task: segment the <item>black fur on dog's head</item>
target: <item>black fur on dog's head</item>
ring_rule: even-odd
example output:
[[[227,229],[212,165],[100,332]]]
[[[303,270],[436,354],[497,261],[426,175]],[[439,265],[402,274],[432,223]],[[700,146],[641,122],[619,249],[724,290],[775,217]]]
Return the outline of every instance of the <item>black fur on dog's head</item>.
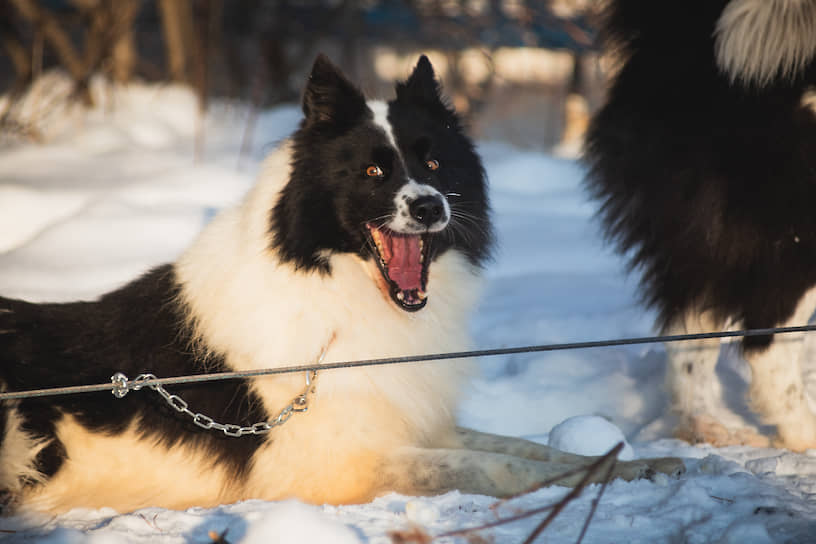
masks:
[[[339,253],[350,253],[379,266],[380,286],[400,308],[409,311],[419,310],[426,304],[428,271],[438,257],[449,250],[460,251],[477,267],[489,257],[491,234],[485,176],[482,165],[455,112],[444,103],[430,61],[422,55],[408,80],[396,84],[396,98],[387,103],[367,101],[360,90],[346,79],[328,59],[321,55],[315,62],[303,96],[304,119],[293,137],[292,173],[271,216],[272,243],[283,261],[292,263],[300,271],[331,274],[330,256]]]

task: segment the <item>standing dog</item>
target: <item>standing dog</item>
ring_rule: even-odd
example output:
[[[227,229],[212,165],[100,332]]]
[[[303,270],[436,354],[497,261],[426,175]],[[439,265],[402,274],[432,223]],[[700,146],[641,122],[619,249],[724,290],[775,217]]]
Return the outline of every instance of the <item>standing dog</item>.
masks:
[[[613,0],[607,7],[604,31],[620,63],[605,105],[592,122],[586,145],[590,188],[602,204],[601,215],[609,236],[643,274],[644,299],[659,311],[659,326],[668,334],[708,332],[733,325],[751,328],[805,325],[816,307],[816,119],[812,105],[816,73],[816,0],[699,0],[695,1]],[[744,338],[741,346],[752,371],[750,401],[765,423],[776,425],[781,445],[797,451],[816,447],[816,418],[808,406],[802,375],[802,333]],[[761,444],[767,441],[724,406],[715,372],[720,343],[716,340],[669,345],[668,384],[680,418],[677,435],[694,441]]]
[[[258,182],[241,204],[220,214],[176,263],[160,267],[94,302],[40,305],[0,298],[0,379],[6,391],[104,382],[118,371],[131,378],[149,371],[163,377],[215,371],[263,369],[318,361],[322,352],[327,362],[446,351],[466,347],[467,316],[477,300],[480,267],[489,253],[492,238],[483,166],[455,113],[442,100],[431,64],[424,56],[390,102],[369,101],[324,57],[317,58],[303,97],[304,119],[292,138],[266,160]],[[450,362],[327,371],[305,378],[302,373],[172,387],[172,407],[161,395],[146,389],[117,399],[106,393],[4,402],[0,411],[0,486],[13,506],[56,512],[76,507],[111,507],[124,511],[150,505],[172,508],[215,505],[249,498],[275,499],[293,497],[316,503],[366,502],[381,493],[434,494],[453,490],[502,496],[520,491],[589,460],[521,440],[456,428],[452,417],[466,368]],[[630,478],[683,470],[679,460],[665,459],[618,464],[615,475]]]

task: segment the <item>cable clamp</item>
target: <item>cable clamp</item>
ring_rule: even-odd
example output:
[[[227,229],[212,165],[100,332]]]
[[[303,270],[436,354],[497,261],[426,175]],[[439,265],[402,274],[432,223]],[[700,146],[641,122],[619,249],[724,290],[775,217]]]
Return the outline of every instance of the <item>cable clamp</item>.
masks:
[[[124,398],[128,394],[129,390],[128,383],[129,381],[126,375],[120,372],[118,372],[111,376],[111,381],[113,385],[111,392],[115,397],[119,399]]]

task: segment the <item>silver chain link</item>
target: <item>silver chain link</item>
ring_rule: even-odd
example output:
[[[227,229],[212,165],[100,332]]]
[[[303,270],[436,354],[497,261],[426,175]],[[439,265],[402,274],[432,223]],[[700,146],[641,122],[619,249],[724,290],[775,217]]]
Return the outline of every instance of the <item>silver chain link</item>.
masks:
[[[195,425],[203,429],[219,431],[230,437],[239,437],[247,435],[261,435],[269,432],[276,427],[282,425],[291,418],[293,414],[307,411],[309,407],[309,397],[315,392],[317,370],[305,371],[306,385],[302,392],[298,395],[272,419],[249,426],[241,426],[233,424],[223,424],[217,422],[207,415],[190,410],[187,402],[177,395],[169,393],[161,384],[144,384],[144,382],[158,379],[154,374],[141,374],[131,381],[125,374],[118,372],[111,377],[113,387],[111,392],[117,398],[124,398],[131,390],[138,391],[145,387],[149,387],[158,393],[175,410],[190,417]],[[318,359],[318,364],[322,363],[326,352],[325,348]]]

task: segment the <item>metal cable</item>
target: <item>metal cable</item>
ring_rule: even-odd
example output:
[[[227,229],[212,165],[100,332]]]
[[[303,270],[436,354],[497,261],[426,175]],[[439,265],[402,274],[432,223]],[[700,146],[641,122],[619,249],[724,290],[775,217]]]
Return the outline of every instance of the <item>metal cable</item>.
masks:
[[[557,351],[668,342],[722,338],[762,336],[812,331],[816,330],[816,324],[802,326],[782,327],[674,335],[650,336],[608,340],[547,344],[453,352],[318,364],[311,364],[254,370],[210,373],[152,379],[141,381],[140,386],[183,384],[236,379],[311,371],[377,366],[468,358],[476,358],[503,355]],[[0,401],[44,397],[105,391],[110,392],[114,389],[114,384],[109,383],[39,389],[0,393]],[[127,382],[128,391],[134,388],[133,382]]]

